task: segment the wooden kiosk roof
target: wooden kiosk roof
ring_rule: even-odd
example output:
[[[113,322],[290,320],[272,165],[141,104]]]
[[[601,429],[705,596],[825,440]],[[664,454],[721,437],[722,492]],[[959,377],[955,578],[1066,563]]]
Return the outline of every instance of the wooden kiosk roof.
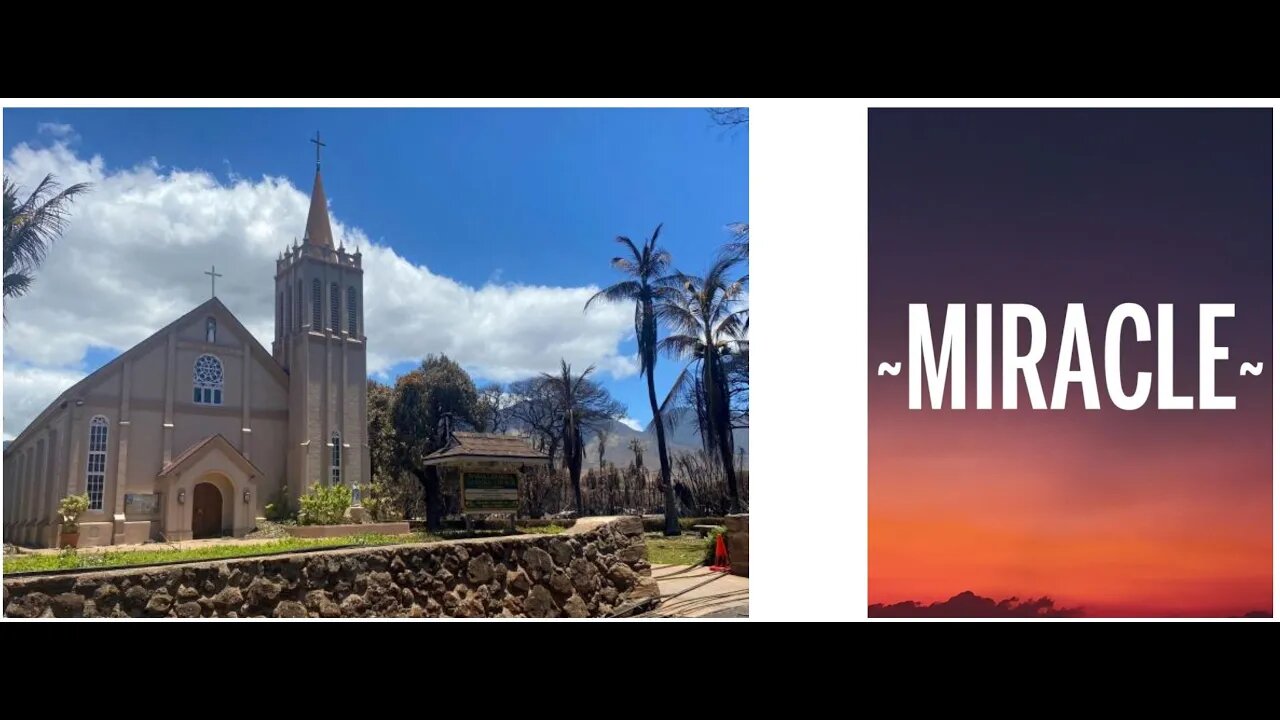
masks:
[[[525,437],[497,434],[454,431],[450,435],[449,443],[444,447],[430,454],[424,460],[424,465],[437,465],[462,460],[504,461],[516,463],[521,462],[545,462],[549,459],[547,453],[534,450]]]

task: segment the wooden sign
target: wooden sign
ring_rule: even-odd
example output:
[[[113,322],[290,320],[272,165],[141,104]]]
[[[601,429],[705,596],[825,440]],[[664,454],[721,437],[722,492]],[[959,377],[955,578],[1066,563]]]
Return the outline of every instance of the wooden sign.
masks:
[[[462,513],[481,514],[517,513],[519,504],[519,475],[514,473],[464,472],[462,476]]]

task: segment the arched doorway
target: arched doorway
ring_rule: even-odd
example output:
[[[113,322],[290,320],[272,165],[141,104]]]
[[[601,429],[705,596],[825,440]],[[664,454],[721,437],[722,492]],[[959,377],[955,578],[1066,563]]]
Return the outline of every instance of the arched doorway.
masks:
[[[206,482],[202,482],[195,485],[193,493],[192,516],[192,538],[201,538],[218,537],[222,535],[223,523],[223,500],[221,491],[213,484]]]

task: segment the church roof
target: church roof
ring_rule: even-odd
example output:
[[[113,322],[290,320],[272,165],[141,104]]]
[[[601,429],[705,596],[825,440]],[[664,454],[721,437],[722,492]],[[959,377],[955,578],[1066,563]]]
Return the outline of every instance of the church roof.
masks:
[[[316,172],[303,241],[330,249],[334,248],[332,233],[327,205],[327,201],[324,191],[320,169],[317,163]]]
[[[221,301],[215,297],[204,302],[99,368],[64,391],[17,435],[9,447],[16,447],[31,428],[40,427],[46,417],[62,407],[83,388],[95,382],[106,374],[122,366],[126,359],[138,356],[155,344],[165,342],[168,335],[173,329],[195,317],[212,314],[216,311],[228,320],[236,334],[248,339],[251,353],[263,361],[263,365],[283,384],[288,384],[288,375],[275,359]]]
[[[519,436],[456,431],[451,434],[449,443],[443,448],[428,455],[424,460],[427,465],[439,464],[444,461],[465,458],[478,458],[483,459],[544,461],[548,460],[548,454],[531,449],[527,439]]]
[[[160,477],[168,476],[183,466],[192,462],[206,450],[220,449],[235,462],[242,465],[245,470],[255,477],[262,477],[264,473],[241,453],[221,434],[214,434],[201,439],[185,450],[166,464],[159,474]]]

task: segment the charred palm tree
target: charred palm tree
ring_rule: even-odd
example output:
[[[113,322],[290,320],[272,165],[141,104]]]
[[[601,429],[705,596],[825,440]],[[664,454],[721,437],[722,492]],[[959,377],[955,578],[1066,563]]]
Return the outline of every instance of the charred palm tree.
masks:
[[[543,374],[541,379],[547,389],[558,396],[561,415],[560,429],[565,464],[569,471],[577,511],[580,516],[585,512],[581,491],[581,475],[584,456],[583,433],[599,429],[623,413],[623,406],[613,399],[605,388],[589,378],[595,367],[589,367],[579,375],[574,375],[569,364],[562,360],[559,375]]]
[[[703,277],[678,274],[662,284],[656,309],[659,317],[671,330],[671,335],[659,342],[659,348],[668,354],[689,361],[663,405],[669,407],[676,403],[682,392],[694,386],[705,446],[717,458],[725,476],[731,513],[741,512],[741,505],[733,459],[733,440],[727,362],[744,342],[746,309],[740,307],[744,283],[743,279],[732,279],[731,274],[738,261],[736,257],[722,256]]]
[[[629,441],[628,446],[634,456],[634,461],[633,466],[638,470],[643,470],[644,466],[643,460],[644,444],[637,438],[633,438]]]
[[[656,245],[662,227],[660,223],[650,237],[639,248],[628,238],[619,236],[616,241],[628,249],[629,256],[612,258],[611,264],[630,278],[603,289],[587,301],[584,311],[594,303],[602,301],[632,303],[635,307],[635,329],[642,374],[646,379],[654,430],[656,435],[664,502],[664,535],[680,535],[680,532],[665,431],[661,418],[654,377],[658,347],[657,315],[655,305],[659,285],[665,282],[671,261],[670,254]]]
[[[605,468],[605,457],[607,444],[611,435],[607,427],[601,427],[596,430],[598,464],[599,470],[603,471]]]

